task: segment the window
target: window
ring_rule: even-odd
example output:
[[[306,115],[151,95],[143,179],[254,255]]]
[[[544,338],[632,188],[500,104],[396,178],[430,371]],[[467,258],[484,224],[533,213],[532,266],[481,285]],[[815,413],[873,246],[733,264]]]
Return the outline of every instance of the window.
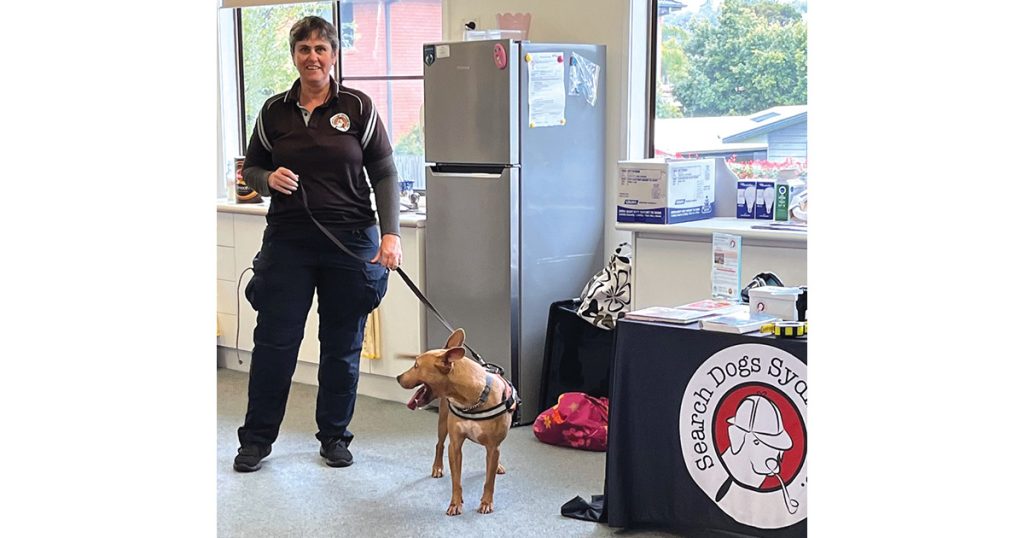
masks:
[[[356,32],[355,45],[343,51],[341,61],[342,83],[367,93],[373,100],[394,147],[394,157],[400,180],[413,182],[414,189],[425,189],[425,169],[422,122],[423,88],[422,44],[441,40],[441,0],[344,0],[342,6],[351,6],[350,10],[343,10],[342,24],[354,27]]]
[[[286,3],[223,10],[220,17],[221,51],[221,79],[222,157],[229,175],[231,158],[244,153],[261,106],[271,96],[288,90],[297,77],[290,55],[288,33],[294,22],[307,15],[316,15],[334,23],[339,28],[341,48],[335,78],[343,85],[361,90],[371,97],[391,140],[401,180],[412,181],[414,188],[425,189],[422,131],[423,82],[422,43],[440,41],[442,32],[441,0],[343,0],[339,2]],[[226,196],[225,185],[232,185],[230,180],[219,187],[219,196]],[[236,72],[238,76],[228,77],[230,71]]]
[[[719,156],[743,161],[764,160],[780,163],[790,161],[805,167],[807,155],[806,117],[807,111],[807,29],[805,0],[706,0],[702,3],[671,0],[653,0],[651,86],[648,156]]]
[[[334,21],[331,2],[306,3],[242,8],[237,11],[240,19],[241,65],[240,69],[242,94],[241,102],[244,106],[243,125],[242,154],[251,136],[259,110],[269,97],[287,90],[298,76],[292,62],[289,44],[289,30],[295,22],[305,16],[316,15],[328,21]]]

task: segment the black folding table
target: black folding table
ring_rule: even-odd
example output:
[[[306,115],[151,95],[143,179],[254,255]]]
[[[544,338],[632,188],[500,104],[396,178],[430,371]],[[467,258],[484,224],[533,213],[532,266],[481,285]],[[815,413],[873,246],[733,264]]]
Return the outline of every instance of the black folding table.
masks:
[[[806,340],[755,334],[742,335],[698,330],[696,324],[685,326],[629,320],[618,321],[611,372],[609,442],[606,464],[605,511],[610,527],[659,527],[693,536],[739,536],[806,537],[807,528]]]

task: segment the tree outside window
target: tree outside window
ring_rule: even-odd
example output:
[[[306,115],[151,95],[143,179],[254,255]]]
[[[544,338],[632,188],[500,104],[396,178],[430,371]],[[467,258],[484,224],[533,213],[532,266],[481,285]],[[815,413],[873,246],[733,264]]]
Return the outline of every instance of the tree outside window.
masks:
[[[654,0],[657,17],[657,36],[654,126],[653,140],[656,154],[672,154],[679,150],[690,151],[706,148],[680,148],[671,138],[675,132],[692,132],[696,129],[717,129],[719,138],[726,138],[744,128],[738,118],[747,116],[753,121],[760,116],[766,116],[773,107],[805,106],[807,101],[807,45],[806,0],[706,0],[699,5],[669,0]],[[709,120],[686,122],[687,118],[715,118],[724,118],[717,124]],[[805,125],[802,144],[806,147]]]

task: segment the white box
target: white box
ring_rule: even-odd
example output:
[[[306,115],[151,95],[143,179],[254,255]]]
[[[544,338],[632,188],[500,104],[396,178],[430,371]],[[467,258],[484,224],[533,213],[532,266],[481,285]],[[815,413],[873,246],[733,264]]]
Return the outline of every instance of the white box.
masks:
[[[760,312],[778,316],[785,321],[798,321],[797,300],[802,291],[799,287],[762,286],[748,290],[750,312]]]
[[[644,159],[632,161],[620,161],[617,203],[617,222],[671,224],[713,218],[715,211],[715,159],[680,160]]]

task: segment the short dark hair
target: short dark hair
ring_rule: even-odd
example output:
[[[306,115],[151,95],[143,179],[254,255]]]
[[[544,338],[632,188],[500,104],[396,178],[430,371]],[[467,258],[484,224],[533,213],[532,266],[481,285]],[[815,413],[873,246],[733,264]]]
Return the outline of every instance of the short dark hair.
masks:
[[[289,38],[290,52],[294,55],[294,50],[297,42],[311,38],[315,35],[330,42],[333,51],[338,51],[339,47],[338,32],[335,26],[331,23],[318,16],[307,16],[295,23],[292,27],[289,33]]]

